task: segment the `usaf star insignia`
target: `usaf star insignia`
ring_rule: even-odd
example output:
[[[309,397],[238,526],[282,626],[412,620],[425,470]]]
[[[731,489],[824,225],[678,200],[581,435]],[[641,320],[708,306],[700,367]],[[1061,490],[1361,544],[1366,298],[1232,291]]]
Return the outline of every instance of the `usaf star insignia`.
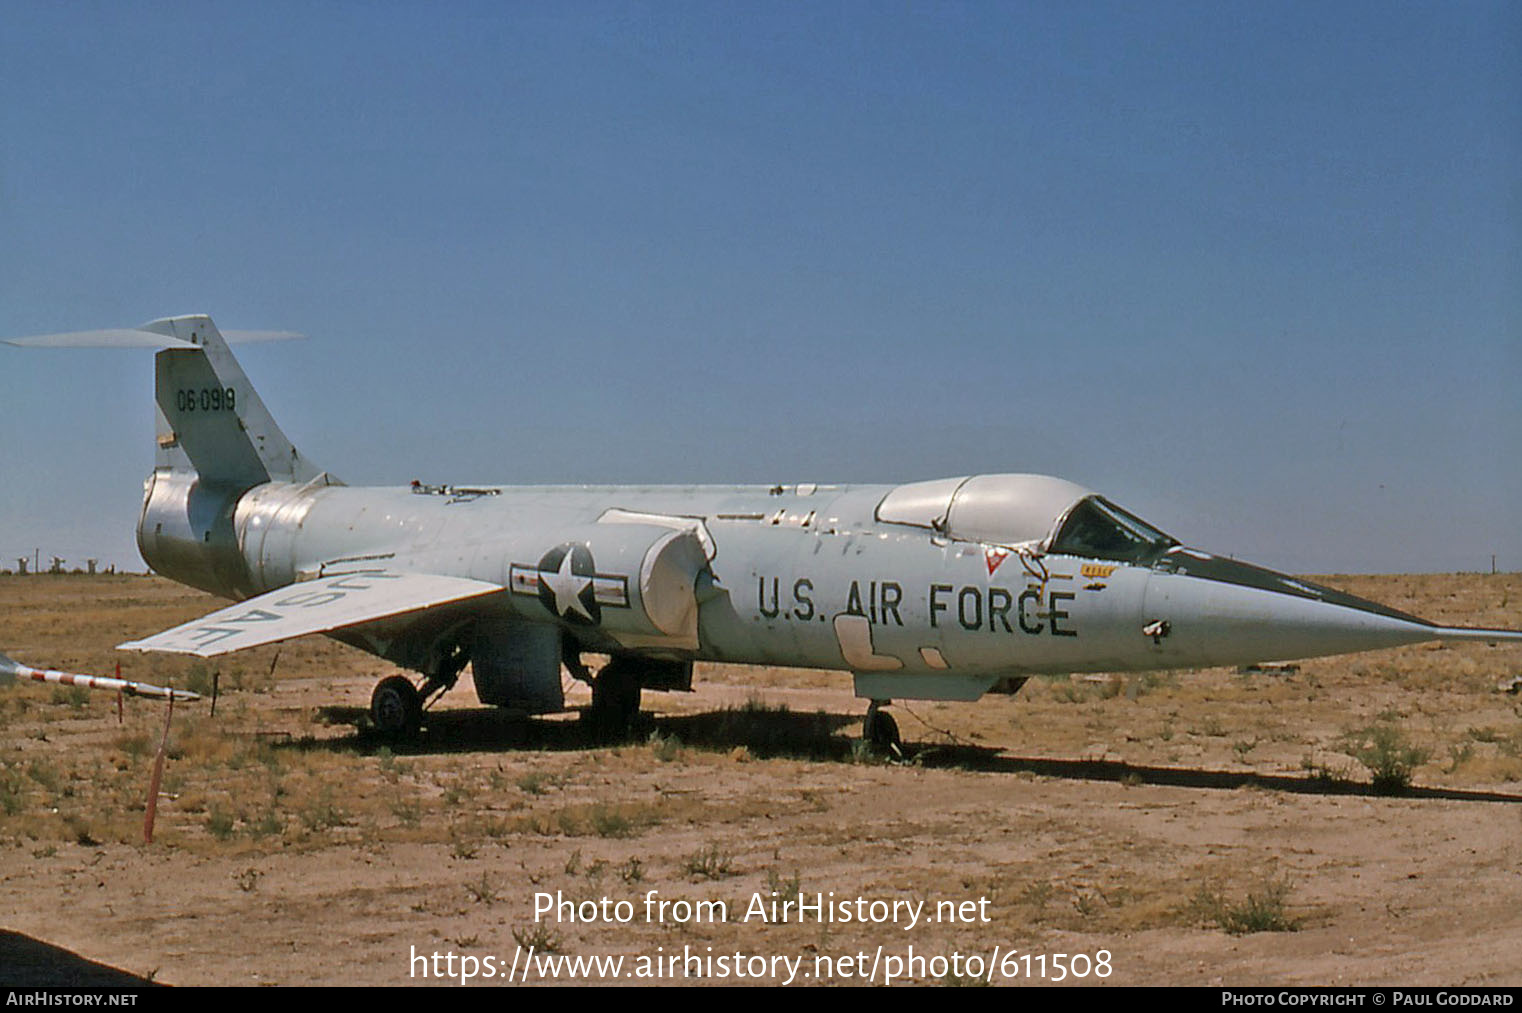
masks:
[[[597,573],[591,551],[585,544],[568,543],[547,552],[536,566],[513,563],[510,568],[510,587],[514,594],[537,597],[544,608],[560,619],[580,625],[596,625],[601,623],[603,606],[629,608],[627,577],[620,575]]]

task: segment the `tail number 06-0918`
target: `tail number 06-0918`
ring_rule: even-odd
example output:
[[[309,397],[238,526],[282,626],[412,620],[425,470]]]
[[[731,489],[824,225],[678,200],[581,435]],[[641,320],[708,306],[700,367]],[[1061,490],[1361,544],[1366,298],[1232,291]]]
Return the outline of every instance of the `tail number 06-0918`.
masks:
[[[221,388],[180,389],[176,391],[176,408],[180,413],[230,411],[236,411],[236,397],[234,387]]]

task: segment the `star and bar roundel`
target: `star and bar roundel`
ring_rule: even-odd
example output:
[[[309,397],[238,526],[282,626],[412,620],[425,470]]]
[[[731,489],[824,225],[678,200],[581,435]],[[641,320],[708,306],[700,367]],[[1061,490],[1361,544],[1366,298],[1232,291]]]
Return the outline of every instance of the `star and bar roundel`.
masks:
[[[510,589],[515,594],[537,597],[546,609],[563,620],[584,625],[598,625],[601,621],[603,607],[629,608],[627,576],[597,573],[591,550],[583,543],[568,543],[548,551],[536,566],[516,563],[510,565]]]

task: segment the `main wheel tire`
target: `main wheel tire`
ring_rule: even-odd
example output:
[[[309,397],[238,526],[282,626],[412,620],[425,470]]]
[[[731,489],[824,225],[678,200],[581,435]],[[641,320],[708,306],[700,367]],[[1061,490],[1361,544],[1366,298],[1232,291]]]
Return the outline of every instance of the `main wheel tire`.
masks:
[[[370,718],[377,732],[386,737],[399,739],[414,737],[420,729],[422,716],[422,697],[409,678],[401,676],[392,676],[381,681],[374,690],[370,706]]]

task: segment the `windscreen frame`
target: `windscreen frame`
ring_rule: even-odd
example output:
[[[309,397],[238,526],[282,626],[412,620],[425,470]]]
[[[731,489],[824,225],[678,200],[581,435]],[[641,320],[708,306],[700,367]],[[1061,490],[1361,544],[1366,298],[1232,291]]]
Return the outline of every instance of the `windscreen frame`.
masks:
[[[1182,542],[1100,495],[1094,494],[1085,497],[1073,506],[1061,519],[1049,541],[1046,551],[1051,554],[1066,555],[1148,567],[1170,549]],[[1117,535],[1125,539],[1125,544],[1115,544],[1114,539]]]

